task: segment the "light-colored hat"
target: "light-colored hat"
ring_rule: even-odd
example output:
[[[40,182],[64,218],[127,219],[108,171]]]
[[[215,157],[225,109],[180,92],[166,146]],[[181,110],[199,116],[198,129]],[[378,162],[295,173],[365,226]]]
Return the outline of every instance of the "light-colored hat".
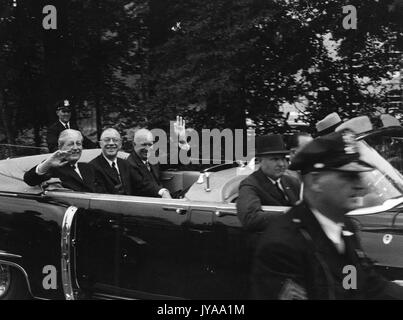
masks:
[[[335,131],[336,127],[343,123],[339,115],[335,112],[333,112],[321,120],[316,123],[317,136],[321,136]]]

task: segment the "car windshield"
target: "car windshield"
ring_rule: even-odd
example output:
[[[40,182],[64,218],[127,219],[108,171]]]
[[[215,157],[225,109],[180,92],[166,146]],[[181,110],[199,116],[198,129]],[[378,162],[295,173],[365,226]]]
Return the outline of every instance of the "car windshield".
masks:
[[[363,173],[363,180],[368,189],[368,194],[364,197],[363,206],[366,207],[381,205],[387,200],[403,196],[403,176],[392,164],[385,160],[385,158],[380,155],[377,150],[381,151],[378,143],[374,147],[370,146],[368,142],[364,141],[359,141],[361,155],[361,159],[375,167],[376,169],[372,171]]]
[[[403,129],[400,130],[396,129],[389,132],[385,132],[380,135],[371,135],[364,138],[368,145],[369,145],[373,148],[395,168],[403,175]]]

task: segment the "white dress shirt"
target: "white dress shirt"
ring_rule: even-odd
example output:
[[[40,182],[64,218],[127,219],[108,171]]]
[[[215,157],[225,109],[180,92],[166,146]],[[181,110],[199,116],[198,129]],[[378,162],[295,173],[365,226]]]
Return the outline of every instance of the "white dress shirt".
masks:
[[[70,129],[70,125],[69,122],[65,123],[63,123],[63,122],[59,120],[60,124],[61,123],[65,128],[67,124],[68,129]]]
[[[119,168],[117,163],[117,159],[116,157],[113,161],[107,158],[102,154],[106,161],[107,161],[111,168],[113,168],[112,165],[114,163],[115,163],[115,167],[120,177],[120,173]]]

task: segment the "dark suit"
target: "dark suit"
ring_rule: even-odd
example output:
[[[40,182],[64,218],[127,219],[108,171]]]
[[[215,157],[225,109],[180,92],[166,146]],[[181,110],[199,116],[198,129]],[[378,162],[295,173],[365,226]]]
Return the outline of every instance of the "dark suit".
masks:
[[[238,217],[245,228],[251,231],[263,231],[267,225],[269,220],[272,215],[264,212],[261,207],[262,205],[283,206],[292,206],[299,200],[300,188],[300,182],[295,178],[289,176],[283,175],[280,181],[288,200],[285,200],[273,184],[263,172],[261,168],[250,175],[240,183],[239,192],[239,196],[237,202],[237,207]]]
[[[319,223],[306,204],[302,202],[285,214],[274,217],[260,239],[255,256],[252,272],[252,298],[259,299],[278,299],[280,295],[286,292],[286,288],[295,287],[295,284],[304,288],[309,299],[403,299],[403,288],[386,280],[375,272],[372,263],[363,253],[351,221],[346,218],[345,229],[350,233],[343,235],[345,246],[345,253],[339,253],[331,240],[327,237]],[[355,266],[357,278],[356,289],[343,288],[343,281],[347,275],[353,275],[351,271],[343,273],[344,266]],[[344,282],[352,284],[351,280]]]
[[[59,149],[58,148],[58,139],[61,132],[66,129],[61,123],[62,122],[58,121],[49,126],[47,132],[47,142],[48,148],[50,152],[54,152]],[[83,147],[86,148],[95,148],[97,147],[96,143],[93,142],[84,136],[83,137]],[[69,122],[70,128],[70,129],[79,130],[77,125],[75,123]]]
[[[117,158],[117,163],[122,183],[119,182],[112,168],[102,154],[101,154],[90,162],[96,169],[98,179],[107,193],[114,194],[136,195],[141,196],[159,197],[158,192],[160,189],[158,185],[147,179],[143,179],[139,172],[130,166],[130,164],[125,160]]]
[[[150,171],[137,154],[133,151],[127,159],[127,160],[131,166],[138,170],[138,171],[144,179],[148,179],[152,181],[158,185],[162,188],[160,180],[160,174],[159,165],[157,164],[150,165],[151,171]]]
[[[73,168],[68,164],[61,167],[56,168],[52,168],[51,171],[43,175],[36,174],[36,166],[32,168],[24,174],[24,180],[27,184],[31,186],[35,186],[40,184],[45,181],[51,178],[59,178],[61,181],[63,187],[76,191],[83,192],[102,192],[103,190],[101,186],[97,183],[95,169],[92,165],[86,163],[82,163],[78,162],[77,164],[83,179],[79,176]]]

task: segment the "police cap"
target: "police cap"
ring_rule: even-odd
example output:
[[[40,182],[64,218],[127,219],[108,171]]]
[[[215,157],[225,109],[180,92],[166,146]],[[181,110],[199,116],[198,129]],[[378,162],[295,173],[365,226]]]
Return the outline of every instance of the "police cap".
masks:
[[[66,100],[61,100],[57,102],[56,103],[56,110],[62,110],[71,111],[71,104],[69,100],[65,99]]]
[[[362,172],[371,171],[375,168],[360,159],[360,155],[355,136],[350,130],[343,130],[338,132],[334,132],[317,138],[310,142],[299,151],[292,160],[289,169],[292,170],[300,170],[302,174],[305,174],[314,171],[330,170],[335,171]]]

